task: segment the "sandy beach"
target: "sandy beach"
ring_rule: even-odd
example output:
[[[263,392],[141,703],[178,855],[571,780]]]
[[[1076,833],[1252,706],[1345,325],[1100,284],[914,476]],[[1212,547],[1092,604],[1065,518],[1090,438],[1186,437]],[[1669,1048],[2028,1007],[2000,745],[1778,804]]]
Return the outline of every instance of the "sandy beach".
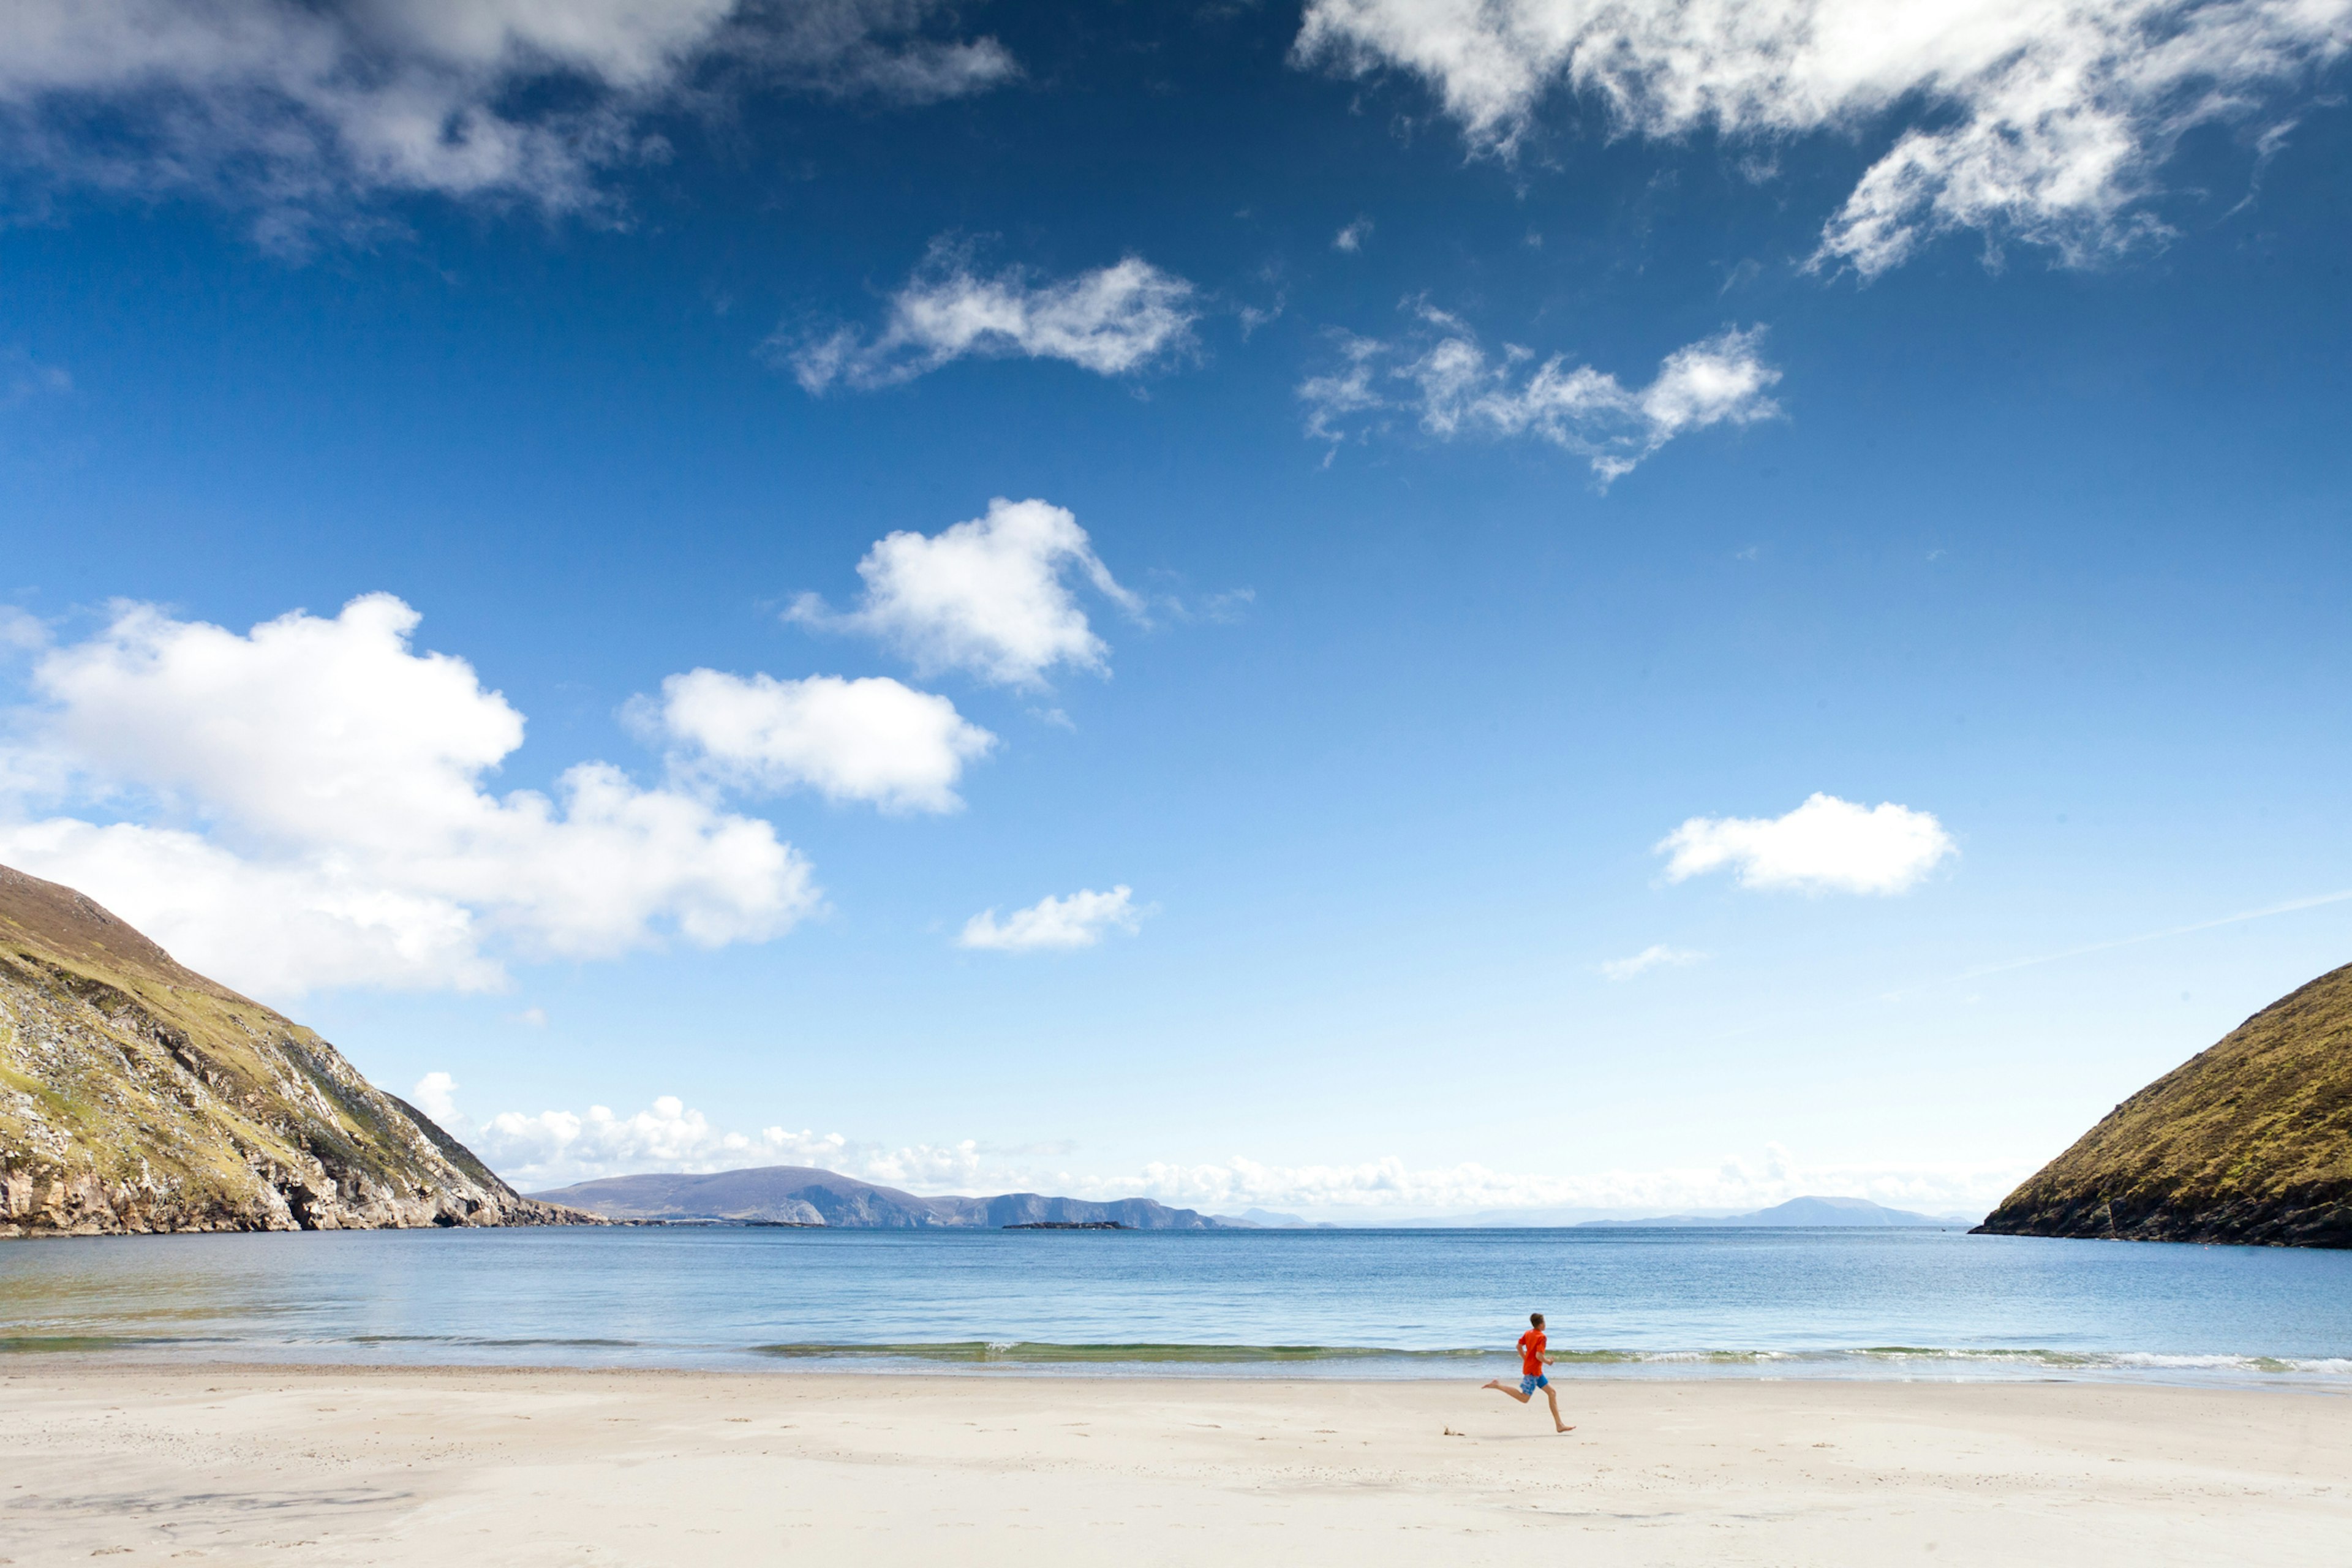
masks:
[[[2326,1394],[2063,1384],[1955,1384],[1748,1381],[1579,1381],[1565,1390],[1571,1435],[1472,1384],[196,1367],[157,1371],[21,1359],[0,1372],[1,1560],[16,1564],[177,1559],[369,1564],[750,1564],[782,1561],[1021,1564],[1504,1563],[1885,1564],[1892,1562],[2340,1564],[2352,1534],[2352,1398]]]

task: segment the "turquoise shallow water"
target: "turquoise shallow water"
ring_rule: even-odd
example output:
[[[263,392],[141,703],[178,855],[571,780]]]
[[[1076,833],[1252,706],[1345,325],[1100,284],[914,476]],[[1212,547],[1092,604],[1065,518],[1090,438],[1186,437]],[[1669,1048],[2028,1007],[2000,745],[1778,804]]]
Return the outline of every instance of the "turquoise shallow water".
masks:
[[[81,1352],[132,1359],[1001,1371],[1377,1376],[1484,1376],[1500,1369],[1528,1310],[1543,1310],[1568,1375],[2152,1378],[2352,1387],[2352,1253],[2042,1240],[1897,1230],[1692,1231],[917,1232],[759,1229],[597,1229],[123,1237],[0,1244],[0,1350]]]

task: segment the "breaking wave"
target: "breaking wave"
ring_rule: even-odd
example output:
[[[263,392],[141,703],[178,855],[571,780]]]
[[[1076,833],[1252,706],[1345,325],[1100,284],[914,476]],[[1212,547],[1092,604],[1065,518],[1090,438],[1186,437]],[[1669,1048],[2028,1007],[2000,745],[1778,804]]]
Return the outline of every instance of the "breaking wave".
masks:
[[[2352,1357],[2288,1358],[2257,1355],[2063,1351],[2027,1347],[1943,1347],[1885,1345],[1834,1350],[1692,1350],[1573,1349],[1553,1352],[1554,1368],[1567,1375],[1659,1374],[1751,1372],[1767,1375],[1878,1377],[2018,1377],[2084,1376],[2352,1380]],[[751,1346],[756,1355],[793,1362],[949,1364],[1015,1368],[1088,1365],[1106,1369],[1225,1368],[1240,1371],[1284,1366],[1390,1376],[1436,1376],[1515,1365],[1510,1356],[1485,1348],[1416,1349],[1360,1346],[1164,1343],[1074,1343],[977,1340],[945,1342],[856,1343],[798,1342]]]

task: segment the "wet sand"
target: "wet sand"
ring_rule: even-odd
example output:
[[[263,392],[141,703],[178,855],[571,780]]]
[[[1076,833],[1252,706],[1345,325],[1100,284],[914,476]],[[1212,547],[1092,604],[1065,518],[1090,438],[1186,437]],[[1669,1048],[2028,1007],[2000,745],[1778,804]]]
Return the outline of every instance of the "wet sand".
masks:
[[[1463,1384],[438,1370],[112,1367],[61,1358],[0,1361],[0,1560],[16,1564],[147,1561],[418,1565],[896,1563],[1019,1565],[1574,1563],[1580,1564],[2200,1563],[2344,1564],[2352,1555],[2352,1397],[2331,1394],[2074,1384],[1572,1381],[1562,1391],[1573,1434],[1553,1436],[1542,1413]]]

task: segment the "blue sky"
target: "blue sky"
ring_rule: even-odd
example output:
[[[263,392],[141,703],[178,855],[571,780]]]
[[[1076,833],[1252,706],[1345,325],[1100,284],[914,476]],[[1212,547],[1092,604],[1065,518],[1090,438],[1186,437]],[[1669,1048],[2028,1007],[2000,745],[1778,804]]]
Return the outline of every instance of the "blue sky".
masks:
[[[1725,1206],[1832,1190],[1953,1213],[1984,1206],[2125,1095],[2347,952],[2352,840],[2347,823],[2347,331],[2344,7],[1958,5],[1958,27],[1884,37],[1843,0],[1591,17],[1555,0],[1509,0],[1449,34],[1444,5],[1055,6],[604,2],[553,37],[528,6],[25,7],[0,84],[0,455],[9,657],[0,859],[85,889],[200,966],[318,1026],[378,1082],[423,1099],[520,1181],[806,1159],[926,1190],[1036,1187],[1369,1218],[1486,1209]]]

